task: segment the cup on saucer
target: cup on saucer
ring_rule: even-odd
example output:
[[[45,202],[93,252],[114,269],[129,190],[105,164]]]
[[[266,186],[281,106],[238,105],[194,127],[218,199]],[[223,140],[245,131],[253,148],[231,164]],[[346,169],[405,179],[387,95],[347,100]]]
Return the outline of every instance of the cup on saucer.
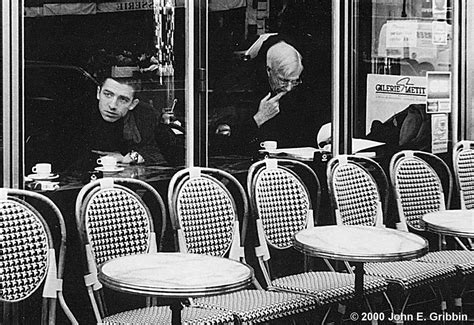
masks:
[[[276,150],[277,148],[277,142],[275,141],[264,141],[260,143],[260,147],[264,150],[269,151]]]
[[[35,189],[46,191],[53,191],[58,189],[59,187],[59,182],[43,181],[39,181],[35,183]]]
[[[111,156],[104,156],[97,159],[97,164],[101,165],[103,171],[115,171],[117,168],[117,160],[115,157]]]
[[[51,176],[51,172],[52,168],[50,163],[37,163],[36,165],[32,167],[32,172],[39,178],[47,178]]]

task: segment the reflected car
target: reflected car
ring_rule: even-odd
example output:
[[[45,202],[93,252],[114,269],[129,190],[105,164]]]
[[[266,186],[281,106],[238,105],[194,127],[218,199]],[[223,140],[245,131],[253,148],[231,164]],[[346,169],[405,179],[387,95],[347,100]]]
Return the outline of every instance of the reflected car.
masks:
[[[67,122],[78,117],[85,109],[80,105],[85,101],[96,97],[98,82],[88,72],[77,66],[34,61],[26,61],[24,78],[25,94],[25,173],[28,174],[34,164],[41,162],[52,162],[53,171],[62,171],[69,165],[74,154],[68,144],[71,138],[77,135],[77,129]]]

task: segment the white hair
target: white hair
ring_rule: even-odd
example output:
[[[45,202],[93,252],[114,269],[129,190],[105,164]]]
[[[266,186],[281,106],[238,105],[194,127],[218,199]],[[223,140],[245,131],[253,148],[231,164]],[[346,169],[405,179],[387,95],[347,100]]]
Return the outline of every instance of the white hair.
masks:
[[[302,61],[302,57],[300,53],[292,46],[285,42],[281,41],[270,47],[267,53],[267,66],[271,69],[278,72],[284,76],[296,72],[299,74],[302,72],[303,68]]]

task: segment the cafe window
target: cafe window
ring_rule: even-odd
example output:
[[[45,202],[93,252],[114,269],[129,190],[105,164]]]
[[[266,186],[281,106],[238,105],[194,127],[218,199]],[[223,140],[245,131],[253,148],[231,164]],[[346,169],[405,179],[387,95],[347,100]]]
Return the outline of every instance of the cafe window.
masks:
[[[331,120],[331,32],[332,10],[331,1],[306,1],[261,0],[247,2],[247,6],[226,11],[209,11],[209,118],[208,122],[209,136],[209,156],[212,163],[213,157],[258,156],[261,141],[277,141],[278,148],[297,147],[317,147],[316,138],[319,129]],[[279,113],[259,126],[260,133],[251,128],[252,120],[257,112],[261,100],[271,91],[271,97],[277,92],[269,87],[268,65],[265,55],[270,43],[283,40],[298,50],[302,57],[303,70],[297,81],[293,81],[290,92],[282,97]],[[256,137],[249,137],[249,128],[255,131]]]
[[[185,111],[185,10],[183,1],[113,1],[109,2],[97,1],[79,2],[58,0],[46,2],[25,1],[24,15],[25,99],[25,158],[24,163],[25,175],[30,173],[32,166],[39,162],[50,162],[54,171],[60,172],[69,168],[74,162],[76,152],[71,147],[71,139],[77,138],[87,112],[96,104],[97,88],[105,76],[132,79],[136,88],[135,95],[139,100],[139,105],[152,110],[157,118],[170,127],[165,135],[184,137]],[[159,160],[156,164],[183,165],[184,147],[181,152],[176,152],[180,157],[180,161]]]
[[[447,153],[458,136],[459,102],[460,87],[458,82],[460,46],[457,40],[459,36],[458,24],[460,3],[448,0],[425,0],[421,1],[399,0],[378,0],[374,1],[352,1],[340,7],[342,26],[341,33],[344,37],[344,43],[340,43],[341,53],[349,60],[346,65],[340,64],[345,95],[341,100],[339,123],[341,129],[346,129],[346,137],[363,138],[386,144],[390,151],[409,149],[427,151],[439,154]],[[343,13],[348,13],[349,20],[345,22]],[[339,152],[350,150],[348,145]],[[344,147],[343,140],[340,147]]]

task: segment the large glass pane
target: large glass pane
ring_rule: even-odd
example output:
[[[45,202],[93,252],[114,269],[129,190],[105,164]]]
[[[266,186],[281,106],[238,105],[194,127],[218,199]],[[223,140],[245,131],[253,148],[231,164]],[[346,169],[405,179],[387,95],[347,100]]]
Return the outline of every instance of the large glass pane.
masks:
[[[447,152],[450,135],[449,122],[453,108],[457,107],[454,100],[453,79],[454,67],[452,59],[453,55],[453,8],[450,0],[374,0],[374,1],[355,1],[354,32],[352,42],[354,49],[353,59],[354,64],[353,107],[354,120],[353,131],[354,137],[365,137],[388,144],[389,152],[405,149],[414,149],[442,153]]]
[[[0,129],[2,130],[0,134],[0,170],[4,171],[4,161],[3,157],[4,149],[3,128],[4,128],[3,119],[4,114],[3,95],[4,91],[3,78],[0,82],[0,101],[1,105],[0,116]],[[2,46],[2,54],[3,52],[3,33],[0,34],[0,39]],[[0,187],[3,187],[3,174],[0,178]],[[3,59],[0,63],[2,72],[3,74]],[[0,19],[3,27],[3,18],[4,17],[0,16]]]
[[[316,136],[320,127],[331,120],[331,24],[332,14],[330,1],[312,1],[261,0],[246,2],[246,7],[209,12],[209,122],[210,156],[258,156],[261,141],[276,140],[278,148],[299,147],[317,147]],[[279,109],[278,113],[262,121],[258,121],[257,115],[262,100],[270,93],[272,99],[282,89],[272,89],[272,81],[268,73],[274,78],[276,63],[272,71],[268,62],[267,49],[281,39],[298,50],[301,55],[304,68],[297,81],[291,80],[292,85],[287,87],[289,91],[279,99],[275,99]],[[288,78],[278,75],[284,86]]]
[[[96,166],[81,166],[77,166],[78,143],[82,141],[101,142],[102,151],[119,151],[124,157],[131,152],[130,148],[141,148],[136,150],[145,161],[145,165],[158,166],[180,166],[184,164],[184,75],[185,71],[184,52],[185,15],[183,3],[177,8],[174,0],[129,2],[121,1],[91,1],[72,3],[60,0],[43,3],[25,0],[25,75],[25,174],[31,173],[31,167],[40,162],[50,162],[54,172],[70,171],[77,169],[93,171]],[[108,149],[108,145],[101,140],[100,132],[109,132],[94,126],[98,136],[94,139],[88,139],[91,130],[88,119],[98,115],[97,90],[107,76],[132,84],[139,103],[122,119],[118,120],[123,126],[123,132],[117,132],[117,137],[123,137],[120,150]],[[150,118],[159,122],[159,130],[146,130]],[[146,142],[157,147],[159,151],[141,145]],[[148,141],[150,137],[157,141]]]

